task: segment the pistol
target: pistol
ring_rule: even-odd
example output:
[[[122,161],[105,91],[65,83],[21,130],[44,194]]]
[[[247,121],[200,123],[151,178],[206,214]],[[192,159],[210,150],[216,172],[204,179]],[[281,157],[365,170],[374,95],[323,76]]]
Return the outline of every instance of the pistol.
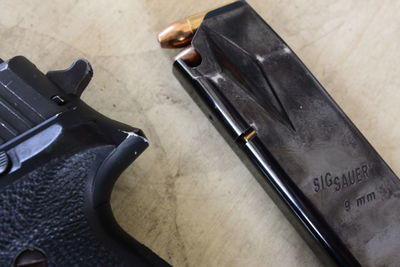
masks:
[[[131,164],[148,146],[148,141],[142,131],[107,118],[86,105],[79,97],[92,78],[93,72],[91,66],[86,60],[76,60],[69,69],[49,72],[45,75],[24,57],[18,56],[4,62],[0,61],[0,231],[0,266],[169,266],[165,261],[123,231],[114,219],[110,205],[110,196],[114,183],[123,170]]]
[[[216,127],[228,143],[248,167],[264,188],[323,262],[328,265],[351,266],[397,266],[400,262],[399,244],[400,230],[400,181],[389,167],[296,55],[268,24],[244,1],[238,1],[205,13],[201,13],[176,22],[159,34],[159,40],[163,48],[187,48],[175,59],[173,72],[182,85]]]

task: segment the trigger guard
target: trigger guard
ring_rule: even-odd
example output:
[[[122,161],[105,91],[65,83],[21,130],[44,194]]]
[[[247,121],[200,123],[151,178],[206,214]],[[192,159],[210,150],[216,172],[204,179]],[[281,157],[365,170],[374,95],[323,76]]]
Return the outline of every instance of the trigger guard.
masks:
[[[111,153],[103,162],[97,171],[93,181],[92,193],[93,197],[93,207],[96,208],[105,203],[109,203],[113,187],[117,179],[120,175],[133,161],[137,159],[140,155],[149,145],[146,138],[135,133],[129,132],[126,139],[118,146]]]

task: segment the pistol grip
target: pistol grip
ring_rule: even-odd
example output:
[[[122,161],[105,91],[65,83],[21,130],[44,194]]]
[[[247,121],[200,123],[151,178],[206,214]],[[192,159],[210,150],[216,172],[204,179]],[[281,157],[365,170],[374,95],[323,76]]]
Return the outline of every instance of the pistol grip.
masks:
[[[148,249],[123,231],[115,220],[110,207],[110,198],[113,185],[119,176],[148,146],[147,140],[140,130],[109,119],[96,112],[78,98],[93,74],[88,61],[78,60],[66,71],[49,72],[47,76],[42,73],[24,57],[17,57],[0,64],[0,100],[10,103],[9,112],[0,114],[0,118],[7,122],[0,125],[0,156],[7,161],[0,179],[0,266],[24,266],[35,263],[53,266],[170,266]],[[7,129],[17,128],[13,136],[2,136]]]

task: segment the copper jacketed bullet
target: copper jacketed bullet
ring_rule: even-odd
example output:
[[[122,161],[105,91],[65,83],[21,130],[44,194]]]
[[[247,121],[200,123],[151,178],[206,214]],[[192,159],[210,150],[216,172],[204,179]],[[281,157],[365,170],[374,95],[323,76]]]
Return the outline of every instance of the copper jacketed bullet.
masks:
[[[203,20],[206,13],[203,12],[189,17],[185,19],[176,22],[169,26],[165,29],[159,34],[158,39],[162,48],[180,48],[185,47],[189,45],[196,31],[200,25]]]
[[[226,5],[226,3],[215,8],[205,11],[201,12],[178,21],[172,24],[166,28],[158,35],[158,39],[162,48],[182,48],[188,46],[192,40],[195,33],[200,26],[208,12],[222,6]]]
[[[195,67],[201,64],[202,59],[199,53],[191,46],[182,51],[178,56],[176,56],[175,60],[181,59],[183,61],[189,66],[191,67]]]

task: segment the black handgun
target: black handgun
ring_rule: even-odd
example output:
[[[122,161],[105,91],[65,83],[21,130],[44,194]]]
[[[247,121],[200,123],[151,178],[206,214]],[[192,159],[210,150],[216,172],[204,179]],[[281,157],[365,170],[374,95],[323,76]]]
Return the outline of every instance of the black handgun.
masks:
[[[178,56],[174,64],[174,73],[183,86],[203,110],[234,150],[243,160],[277,204],[325,263],[343,266],[398,266],[400,262],[400,208],[400,181],[388,166],[290,48],[245,1],[238,1],[205,14],[199,14],[173,24],[158,36],[163,47],[189,47]]]
[[[19,56],[5,62],[0,62],[0,266],[170,266],[144,246],[126,234],[118,225],[113,217],[110,205],[110,196],[115,181],[123,170],[137,158],[149,145],[143,131],[106,118],[80,100],[80,96],[92,77],[93,71],[87,60],[78,60],[67,70],[47,72],[46,76],[24,57]]]

